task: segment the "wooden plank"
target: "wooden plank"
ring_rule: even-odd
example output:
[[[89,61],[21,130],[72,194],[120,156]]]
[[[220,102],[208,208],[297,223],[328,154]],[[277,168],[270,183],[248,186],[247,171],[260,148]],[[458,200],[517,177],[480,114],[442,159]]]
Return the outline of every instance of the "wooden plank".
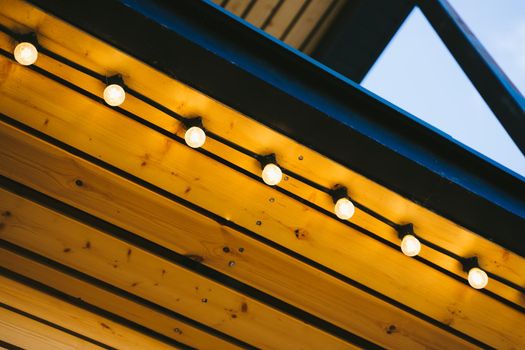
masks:
[[[111,347],[122,349],[148,348],[153,349],[175,349],[173,347],[130,329],[108,319],[87,311],[25,285],[21,283],[0,275],[0,300],[9,306],[35,316]]]
[[[286,0],[265,29],[265,31],[276,38],[280,38],[283,33],[290,23],[295,15],[299,10],[306,0]]]
[[[71,350],[75,349],[90,350],[100,350],[102,348],[51,327],[38,322],[32,319],[0,307],[0,339],[10,344],[24,349],[53,350]]]
[[[325,34],[345,4],[347,0],[333,0],[333,3],[329,5],[325,12],[309,35],[301,45],[299,49],[310,56],[319,43],[325,35]]]
[[[0,173],[33,188],[129,230],[139,232],[145,237],[182,254],[199,256],[204,264],[256,287],[344,328],[370,339],[386,347],[466,348],[469,344],[450,334],[332,277],[323,274],[231,229],[186,209],[180,205],[111,174],[92,165],[0,123],[0,162],[3,166]],[[392,324],[399,331],[391,335],[387,331]],[[233,270],[227,264],[233,259],[237,264]],[[84,182],[82,187],[75,185],[76,180]],[[389,325],[374,320],[389,320]]]
[[[320,19],[323,14],[330,5],[333,0],[318,0],[316,1],[312,1],[306,8],[301,16],[286,36],[285,38],[282,38],[283,41],[292,47],[299,48],[303,42],[314,28],[317,23]]]
[[[238,16],[240,16],[245,10],[248,6],[250,2],[250,0],[230,0],[225,7],[225,9]]]
[[[320,331],[270,307],[224,287],[218,283],[207,279],[127,243],[51,211],[4,190],[0,190],[2,201],[2,212],[10,212],[9,218],[4,223],[0,238],[30,250],[133,293],[247,342],[261,348],[318,348],[324,345],[336,349],[344,349],[353,348],[350,344]]]
[[[237,346],[213,336],[206,332],[161,313],[117,295],[103,289],[42,264],[36,262],[4,249],[0,247],[0,266],[39,282],[50,286],[76,298],[79,298],[93,305],[118,315],[185,344],[200,349],[237,349]]]
[[[257,3],[253,7],[251,11],[245,19],[252,24],[257,27],[261,27],[265,22],[270,15],[275,6],[277,6],[279,0],[257,0]]]
[[[93,102],[43,78],[23,67],[18,67],[3,59],[1,63],[10,76],[2,86],[3,94],[0,99],[7,113],[28,124],[162,187],[173,193],[199,204],[270,239],[324,264],[447,324],[454,324],[454,328],[489,342],[500,344],[519,344],[522,336],[512,334],[513,325],[523,323],[523,315],[500,304],[480,293],[440,273],[385,247],[376,241],[362,235],[342,223],[328,218],[253,180],[186,147],[173,142],[147,128],[118,115],[115,111]],[[498,316],[488,319],[482,315],[490,309]],[[31,91],[31,106],[23,97]],[[275,202],[260,200],[271,194]],[[417,286],[413,286],[413,274],[418,274]],[[241,196],[235,188],[246,189]],[[458,317],[458,308],[467,318]],[[429,302],[426,297],[430,292],[433,299]],[[390,266],[387,274],[383,266]],[[295,229],[303,234],[296,236]],[[54,100],[61,95],[60,102]]]
[[[338,182],[347,185],[353,198],[390,219],[399,223],[413,222],[417,233],[424,238],[461,256],[479,255],[482,267],[519,285],[525,285],[525,276],[519,272],[525,269],[525,259],[437,215],[358,174],[269,129],[208,97],[177,82],[60,21],[22,2],[3,0],[0,4],[1,12],[13,18],[17,29],[26,28],[21,22],[39,30],[42,42],[45,46],[97,71],[110,74],[117,72],[124,74],[128,85],[149,96],[155,96],[156,100],[185,116],[203,115],[207,128],[257,153],[261,154],[272,151],[277,153],[280,164],[297,173],[314,180],[329,188]],[[177,124],[171,121],[171,128],[174,129]],[[162,117],[158,123],[164,123]]]

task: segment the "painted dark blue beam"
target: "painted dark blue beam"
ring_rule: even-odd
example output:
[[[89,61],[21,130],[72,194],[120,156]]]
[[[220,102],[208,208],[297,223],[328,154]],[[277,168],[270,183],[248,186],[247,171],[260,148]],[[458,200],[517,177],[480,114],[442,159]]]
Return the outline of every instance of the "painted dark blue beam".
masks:
[[[259,30],[244,24],[212,3],[192,0],[141,0],[73,2],[66,0],[30,0],[36,5],[149,64],[155,68],[197,89],[309,147],[420,204],[520,254],[525,256],[525,184],[524,179],[465,147],[389,103],[368,92],[345,77],[330,70],[311,59],[273,39]]]
[[[418,0],[417,4],[468,77],[520,150],[525,156],[525,99],[469,29],[452,7],[446,0]]]
[[[361,82],[391,40],[414,7],[414,0],[348,0],[343,6],[335,19],[315,49],[311,56],[327,66],[351,79],[356,82]]]

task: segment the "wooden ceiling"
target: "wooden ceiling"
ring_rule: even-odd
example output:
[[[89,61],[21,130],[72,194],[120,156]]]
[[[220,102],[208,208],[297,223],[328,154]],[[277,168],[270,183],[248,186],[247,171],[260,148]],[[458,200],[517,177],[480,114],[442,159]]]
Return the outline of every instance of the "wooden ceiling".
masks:
[[[317,44],[336,16],[346,0],[212,0],[227,10],[289,45],[299,50],[309,54],[314,50]]]
[[[157,71],[138,60],[21,0],[0,0],[0,160],[0,345],[10,348],[41,349],[153,349],[176,348],[220,349],[247,348],[282,349],[327,349],[386,348],[406,349],[525,348],[525,259],[432,212],[201,93]],[[25,68],[11,58],[16,42],[11,34],[35,31],[42,47],[36,64]],[[333,201],[321,188],[345,184],[358,207],[350,222],[338,220],[333,213]],[[275,152],[286,176],[275,189],[260,181],[260,165],[250,154],[264,154]],[[486,289],[479,291],[469,287],[457,257],[479,256],[480,265],[492,276]],[[123,75],[128,94],[123,106],[112,109],[101,98],[105,83],[96,77],[117,74]],[[201,116],[209,136],[202,149],[191,149],[183,143],[184,126],[174,115],[186,118]],[[408,258],[400,252],[396,224],[412,223],[424,244],[419,258]],[[253,2],[253,11],[266,1]]]

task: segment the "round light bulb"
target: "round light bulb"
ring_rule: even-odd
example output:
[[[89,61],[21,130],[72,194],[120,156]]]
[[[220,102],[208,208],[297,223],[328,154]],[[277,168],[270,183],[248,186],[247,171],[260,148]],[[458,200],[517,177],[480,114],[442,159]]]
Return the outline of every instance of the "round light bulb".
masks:
[[[349,219],[354,215],[355,209],[354,204],[347,198],[341,198],[336,201],[335,208],[335,213],[339,219],[347,220]]]
[[[262,178],[265,183],[271,186],[277,185],[281,180],[282,178],[282,172],[280,168],[276,165],[272,163],[265,165],[262,172]]]
[[[117,106],[121,105],[124,101],[126,95],[124,89],[120,85],[116,84],[109,84],[104,90],[103,96],[106,103],[111,106]]]
[[[412,257],[418,255],[421,249],[421,246],[420,241],[414,236],[409,234],[404,236],[401,242],[401,249],[404,254],[410,257]]]
[[[471,286],[476,289],[481,289],[485,287],[488,283],[488,276],[486,272],[479,268],[475,267],[469,270],[468,275],[468,281]]]
[[[193,126],[188,129],[185,134],[185,140],[188,146],[192,147],[193,148],[197,148],[201,147],[205,143],[206,137],[204,130],[199,127],[195,126]]]
[[[15,48],[14,52],[14,56],[17,62],[23,65],[27,66],[35,63],[38,57],[38,52],[35,46],[28,42],[20,42]]]

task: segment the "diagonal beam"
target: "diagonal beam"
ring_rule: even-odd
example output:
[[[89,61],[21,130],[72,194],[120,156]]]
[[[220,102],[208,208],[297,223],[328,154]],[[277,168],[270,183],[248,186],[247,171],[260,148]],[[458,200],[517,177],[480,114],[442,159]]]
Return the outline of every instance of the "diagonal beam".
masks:
[[[525,99],[462,20],[446,0],[419,0],[418,5],[424,14],[449,50],[478,91],[522,153],[525,154]]]
[[[314,51],[312,56],[329,67],[357,82],[361,81],[376,61],[411,11],[414,5],[412,0],[348,0]]]

